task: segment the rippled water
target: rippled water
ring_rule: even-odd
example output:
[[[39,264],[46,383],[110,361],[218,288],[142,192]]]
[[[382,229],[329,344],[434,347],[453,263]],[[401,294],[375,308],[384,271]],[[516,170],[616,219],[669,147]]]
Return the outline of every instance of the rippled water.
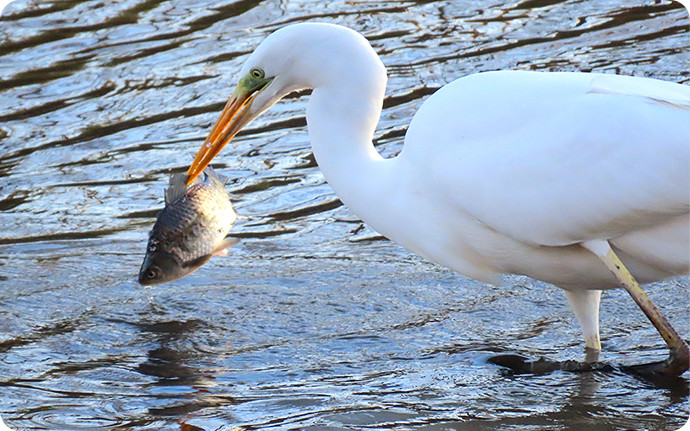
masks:
[[[690,19],[680,4],[667,1],[494,0],[420,1],[280,1],[128,0],[124,1],[16,1],[0,19],[0,377],[0,415],[12,428],[62,430],[188,430],[274,429],[561,430],[677,429],[688,417],[688,378],[659,384],[621,373],[508,375],[486,359],[497,352],[558,359],[582,358],[582,343],[575,319],[559,289],[521,277],[509,277],[501,287],[487,286],[421,260],[378,236],[344,208],[326,185],[310,152],[304,117],[306,97],[292,97],[280,103],[239,136],[237,148],[227,147],[213,165],[232,179],[228,187],[238,212],[249,218],[232,230],[244,240],[225,258],[216,258],[188,279],[146,290],[134,282],[169,173],[184,170],[227,99],[243,60],[268,33],[288,23],[313,19],[347,25],[367,35],[390,72],[389,88],[375,143],[385,156],[399,152],[407,122],[428,94],[458,76],[494,69],[579,70],[622,73],[687,83],[690,79]],[[665,357],[663,341],[624,292],[612,291],[602,298],[603,359],[616,364],[633,364]],[[685,336],[690,333],[687,278],[649,286],[649,293]]]

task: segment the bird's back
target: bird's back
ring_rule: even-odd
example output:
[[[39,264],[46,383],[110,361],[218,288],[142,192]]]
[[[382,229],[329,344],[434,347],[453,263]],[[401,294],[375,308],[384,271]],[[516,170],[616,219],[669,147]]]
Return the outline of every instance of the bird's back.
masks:
[[[690,87],[651,79],[599,74],[519,72],[482,73],[459,79],[441,89],[424,103],[411,123],[401,157],[409,163],[417,164],[420,186],[451,214],[467,214],[497,233],[531,246],[561,247],[593,239],[610,239],[639,236],[626,244],[632,256],[643,243],[660,248],[662,242],[674,240],[678,243],[689,236],[687,223],[690,191]],[[672,273],[688,266],[688,246],[675,247]]]

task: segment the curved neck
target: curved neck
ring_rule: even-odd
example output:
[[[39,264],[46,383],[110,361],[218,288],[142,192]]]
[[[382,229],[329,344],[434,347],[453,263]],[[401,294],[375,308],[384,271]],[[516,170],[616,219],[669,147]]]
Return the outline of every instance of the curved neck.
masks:
[[[389,169],[392,161],[382,158],[372,144],[372,138],[380,116],[385,88],[385,79],[382,85],[366,87],[345,85],[323,87],[314,89],[307,110],[307,121],[310,138],[315,158],[327,181],[336,194],[351,211],[376,230],[385,235],[383,220],[390,207],[382,208],[381,202],[389,198],[392,183]]]

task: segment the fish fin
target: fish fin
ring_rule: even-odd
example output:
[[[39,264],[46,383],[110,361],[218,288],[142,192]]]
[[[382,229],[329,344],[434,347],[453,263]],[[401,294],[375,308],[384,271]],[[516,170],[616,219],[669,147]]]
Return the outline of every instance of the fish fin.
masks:
[[[218,180],[219,181],[224,185],[226,184],[229,178],[229,177],[222,175],[215,171],[216,170],[209,165],[204,170],[205,173],[209,176]]]
[[[187,270],[184,274],[179,277],[180,278],[190,274],[198,269],[209,261],[213,256],[213,254],[208,254],[199,257],[182,265],[181,266]]]
[[[176,174],[171,174],[169,180],[169,187],[165,191],[165,202],[166,206],[176,201],[184,195],[188,188],[186,184],[186,173],[178,173]],[[197,181],[195,178],[195,182]]]
[[[227,237],[213,250],[212,255],[215,256],[226,256],[228,253],[228,249],[237,244],[240,240],[239,238]]]

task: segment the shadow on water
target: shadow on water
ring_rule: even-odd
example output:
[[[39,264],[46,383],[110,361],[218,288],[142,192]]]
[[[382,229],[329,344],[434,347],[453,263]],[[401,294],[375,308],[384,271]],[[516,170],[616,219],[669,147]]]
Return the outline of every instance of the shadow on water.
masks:
[[[583,357],[577,324],[560,290],[520,277],[507,278],[505,287],[486,286],[430,264],[390,243],[350,214],[324,182],[309,147],[304,109],[310,92],[293,93],[237,136],[237,148],[226,148],[214,166],[229,179],[227,186],[238,213],[246,217],[230,233],[242,240],[229,257],[213,260],[190,277],[146,291],[133,282],[144,252],[147,234],[160,207],[169,173],[184,171],[227,99],[243,61],[269,32],[286,24],[313,19],[350,26],[367,36],[389,71],[388,88],[374,143],[385,158],[399,154],[410,119],[426,97],[454,78],[481,71],[504,69],[594,71],[652,77],[682,83],[690,83],[690,19],[679,3],[665,0],[620,2],[528,0],[489,4],[480,0],[331,2],[266,0],[212,1],[129,0],[120,2],[14,2],[0,19],[0,382],[0,415],[12,428],[63,430],[209,430],[258,429],[564,430],[675,429],[688,419],[688,378],[657,382],[614,370],[583,373],[510,374],[488,361],[491,356],[510,353],[562,362]],[[613,291],[602,298],[603,361],[620,367],[657,360],[667,354],[657,335],[623,292]],[[684,335],[690,332],[688,313],[688,278],[651,285],[650,293]]]
[[[178,417],[208,407],[220,405],[220,400],[204,399],[204,387],[209,386],[209,382],[213,377],[206,371],[190,364],[198,355],[192,350],[179,347],[176,342],[183,338],[189,338],[194,336],[194,330],[204,323],[195,319],[188,321],[170,321],[151,323],[137,323],[138,328],[144,333],[156,336],[154,342],[158,346],[147,351],[147,360],[135,368],[140,373],[151,376],[157,380],[149,386],[162,388],[160,397],[167,404],[176,399],[177,403],[163,407],[148,408],[149,415],[165,417],[169,416]],[[196,391],[175,396],[164,390],[169,387],[194,388]],[[233,400],[225,399],[225,404]]]
[[[150,302],[150,307],[138,313],[139,321],[112,320],[112,323],[136,327],[142,340],[146,340],[147,349],[145,358],[132,369],[143,376],[150,376],[152,380],[140,388],[152,397],[151,405],[136,421],[136,425],[162,426],[161,424],[179,424],[181,430],[204,430],[184,422],[188,419],[194,417],[196,412],[210,408],[233,405],[241,401],[230,395],[210,393],[209,388],[216,387],[214,370],[203,367],[203,355],[187,341],[196,337],[199,330],[207,329],[207,324],[200,319],[178,320],[162,320],[170,317],[163,307]]]

